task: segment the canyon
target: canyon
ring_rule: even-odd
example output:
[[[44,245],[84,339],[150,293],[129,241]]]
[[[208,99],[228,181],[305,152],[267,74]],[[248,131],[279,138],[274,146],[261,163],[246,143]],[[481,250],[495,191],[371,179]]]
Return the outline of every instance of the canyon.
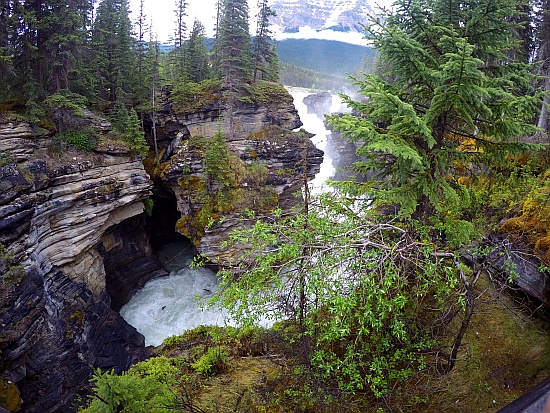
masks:
[[[314,147],[307,132],[294,130],[302,124],[288,94],[283,100],[261,105],[241,102],[229,113],[223,103],[218,101],[193,113],[177,113],[168,102],[157,116],[157,141],[161,159],[151,163],[138,156],[111,136],[111,126],[106,120],[86,111],[79,120],[95,131],[98,146],[91,152],[59,150],[53,130],[6,117],[0,125],[0,262],[2,278],[0,288],[0,378],[18,391],[2,391],[1,395],[12,410],[28,412],[73,412],[91,389],[90,378],[95,369],[121,371],[149,355],[143,336],[123,320],[118,311],[136,289],[149,279],[167,274],[154,255],[153,245],[186,235],[205,257],[218,257],[218,265],[234,253],[220,252],[219,243],[238,222],[239,213],[259,201],[264,212],[291,200],[305,177],[312,178],[319,168],[324,153]],[[200,185],[205,179],[202,157],[204,146],[190,147],[189,141],[211,138],[218,130],[227,131],[231,125],[232,131],[226,145],[232,161],[243,173],[232,192],[240,197],[224,210],[211,211],[217,222],[206,230],[192,217],[208,203],[208,199],[194,197],[194,191],[181,183]],[[246,171],[252,163],[265,165],[259,181]],[[154,201],[153,215],[148,217],[144,210],[148,200]],[[215,195],[220,189],[215,184],[206,190]],[[265,190],[266,196],[260,200],[254,196]],[[304,153],[309,161],[303,170]]]

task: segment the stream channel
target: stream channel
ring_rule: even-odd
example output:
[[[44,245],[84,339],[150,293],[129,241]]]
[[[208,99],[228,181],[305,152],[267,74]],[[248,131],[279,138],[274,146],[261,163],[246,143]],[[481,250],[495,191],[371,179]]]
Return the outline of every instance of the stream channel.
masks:
[[[158,346],[169,336],[176,335],[200,325],[218,325],[231,324],[226,314],[220,309],[201,309],[200,300],[208,299],[217,289],[217,279],[214,272],[206,268],[191,268],[193,253],[191,243],[178,242],[165,245],[156,254],[170,274],[150,281],[140,290],[136,292],[128,303],[121,308],[120,313],[125,320],[144,335],[146,345]],[[334,165],[337,158],[335,148],[331,147],[329,138],[331,134],[325,127],[323,114],[342,111],[340,99],[337,95],[319,95],[310,103],[306,104],[303,99],[315,94],[304,89],[289,88],[305,130],[315,134],[312,140],[317,147],[325,152],[323,162],[320,167],[320,171],[310,183],[313,193],[318,193],[326,190],[325,183],[327,179],[334,177],[337,171]]]

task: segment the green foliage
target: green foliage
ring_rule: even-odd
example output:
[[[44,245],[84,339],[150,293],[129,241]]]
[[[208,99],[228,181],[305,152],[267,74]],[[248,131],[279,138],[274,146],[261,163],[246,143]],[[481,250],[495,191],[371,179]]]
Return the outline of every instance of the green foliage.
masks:
[[[45,104],[57,109],[64,108],[70,109],[72,111],[76,114],[81,114],[81,110],[86,107],[88,102],[87,98],[79,94],[68,91],[64,91],[62,92],[53,94],[47,97],[44,102]]]
[[[308,368],[298,369],[297,373],[306,377],[308,386],[319,380],[329,387],[336,385],[342,392],[350,394],[365,392],[380,397],[397,388],[415,372],[425,368],[425,359],[420,350],[440,344],[430,325],[460,303],[460,284],[453,263],[434,257],[434,247],[428,235],[414,225],[409,231],[393,225],[375,222],[361,211],[361,206],[326,194],[308,207],[308,214],[296,210],[287,215],[277,211],[268,222],[258,220],[252,228],[234,231],[230,242],[248,246],[240,262],[242,272],[237,278],[231,271],[221,270],[221,292],[213,299],[229,309],[236,322],[245,325],[253,325],[266,318],[295,320],[300,326],[290,340],[302,341],[309,355]]]
[[[24,274],[24,266],[18,265],[13,256],[13,254],[9,253],[4,245],[0,243],[0,276],[1,284],[11,284],[15,285],[21,280]]]
[[[72,130],[67,130],[62,133],[55,136],[55,140],[59,142],[61,146],[61,150],[63,150],[65,145],[71,146],[79,150],[90,152],[95,149],[97,145],[97,141],[95,133],[92,129],[81,129],[77,130],[71,129]]]
[[[148,148],[148,146],[145,140],[144,133],[141,129],[141,125],[136,112],[132,107],[129,111],[125,105],[120,102],[117,102],[113,110],[112,121],[115,132],[119,135],[129,148],[136,151],[140,155],[146,155]]]
[[[158,373],[156,368],[158,365],[156,361],[141,366],[134,370],[117,375],[112,372],[102,372],[97,369],[92,380],[95,384],[94,389],[94,394],[87,408],[82,411],[88,413],[114,413],[122,411],[130,413],[139,413],[145,411],[156,413],[165,413],[172,412],[175,406],[175,395],[170,390],[169,385],[161,380],[165,373]],[[137,372],[139,368],[150,370],[154,365],[156,374],[142,375]]]
[[[152,216],[154,205],[154,201],[152,198],[148,198],[143,200],[144,205],[145,209],[145,212],[147,216]]]
[[[229,360],[228,354],[228,349],[223,346],[216,346],[208,348],[207,352],[199,358],[196,362],[191,365],[194,370],[199,374],[203,375],[208,376],[221,372],[225,367]]]
[[[292,95],[285,89],[285,87],[279,84],[265,81],[259,81],[245,87],[245,88],[250,95],[251,103],[263,105],[274,103],[291,104],[293,101]]]
[[[256,34],[253,40],[252,48],[253,60],[253,83],[260,79],[270,81],[277,82],[279,77],[279,62],[276,50],[276,44],[269,26],[269,18],[277,15],[269,6],[266,0],[261,0],[258,4],[259,9],[257,17],[257,25]]]
[[[220,90],[220,81],[215,79],[207,79],[198,83],[190,82],[183,82],[176,84],[171,94],[171,100],[177,113],[193,113],[199,110],[204,109],[209,105],[213,104],[219,96]]]
[[[397,12],[383,21],[375,19],[367,29],[368,36],[391,72],[382,76],[368,75],[354,81],[367,103],[355,101],[342,94],[343,99],[357,114],[330,117],[329,122],[345,136],[361,145],[358,153],[367,159],[357,164],[358,170],[374,172],[376,177],[368,192],[380,203],[400,205],[400,214],[407,216],[414,214],[429,219],[435,214],[440,214],[442,222],[451,216],[459,220],[461,210],[470,203],[470,192],[451,176],[458,164],[481,165],[497,160],[504,161],[507,154],[537,147],[517,141],[536,130],[532,122],[541,98],[528,87],[531,76],[526,66],[512,61],[506,54],[511,46],[512,29],[504,14],[514,12],[513,1],[502,0],[490,6],[501,18],[486,13],[485,2],[473,3],[464,8],[457,2],[427,2],[417,0],[396,2]],[[491,66],[497,56],[503,61],[496,69]],[[496,36],[486,35],[498,31]]]
[[[314,89],[327,90],[348,90],[352,87],[352,83],[348,77],[344,75],[327,74],[303,68],[302,67],[281,62],[280,69],[280,82],[285,85],[292,86]]]
[[[361,46],[335,41],[315,39],[286,39],[278,42],[277,51],[281,63],[313,71],[319,74],[337,75],[345,80],[346,75],[355,73],[362,67],[362,61],[365,56],[370,56],[375,54],[375,50],[367,46]],[[328,88],[334,90],[342,90],[335,88]]]
[[[229,185],[230,164],[229,155],[225,138],[225,134],[222,132],[216,132],[212,138],[205,151],[203,159],[204,166],[204,170],[208,176],[210,184],[217,184],[224,187]]]
[[[221,74],[226,84],[231,88],[237,87],[237,85],[250,78],[251,72],[251,42],[249,30],[249,13],[248,2],[245,0],[225,0],[221,2],[222,8],[216,40],[213,50],[214,55],[213,62],[216,71]]]
[[[4,152],[5,151],[0,151],[0,167],[1,167],[12,162],[11,158],[8,153]]]
[[[184,45],[187,62],[186,70],[188,79],[192,82],[199,83],[210,77],[210,71],[209,60],[206,45],[205,27],[197,20],[195,20],[189,38]]]

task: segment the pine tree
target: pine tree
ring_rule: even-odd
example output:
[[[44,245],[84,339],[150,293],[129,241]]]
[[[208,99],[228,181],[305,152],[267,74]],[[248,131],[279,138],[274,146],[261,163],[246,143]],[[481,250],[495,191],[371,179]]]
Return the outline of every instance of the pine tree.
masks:
[[[228,84],[234,85],[241,83],[245,80],[250,78],[250,39],[248,17],[248,5],[246,0],[225,0],[222,4],[222,13],[219,28],[218,37],[214,47],[219,60],[217,68]]]
[[[189,39],[186,41],[185,50],[186,53],[188,80],[197,83],[210,77],[210,71],[208,55],[206,44],[206,40],[205,29],[201,22],[195,19]]]
[[[427,1],[397,1],[397,10],[383,22],[376,20],[367,29],[374,46],[391,72],[382,77],[371,75],[355,80],[362,94],[369,99],[366,103],[357,102],[344,95],[344,100],[359,114],[331,117],[330,122],[346,136],[361,143],[358,153],[369,159],[356,165],[363,171],[375,171],[378,179],[372,192],[377,200],[401,205],[401,213],[426,218],[438,213],[447,217],[454,216],[468,201],[468,191],[450,174],[458,164],[478,163],[501,158],[510,153],[528,147],[518,140],[535,131],[532,121],[538,98],[528,88],[531,76],[525,65],[510,60],[508,53],[514,42],[510,18],[516,11],[512,0],[481,0],[465,3],[451,0]]]
[[[258,77],[263,80],[278,82],[278,57],[276,51],[276,44],[272,36],[272,32],[269,28],[269,18],[277,14],[267,5],[267,0],[260,0],[259,5],[259,10],[257,18],[257,26],[256,35],[253,42],[253,81],[255,82]]]

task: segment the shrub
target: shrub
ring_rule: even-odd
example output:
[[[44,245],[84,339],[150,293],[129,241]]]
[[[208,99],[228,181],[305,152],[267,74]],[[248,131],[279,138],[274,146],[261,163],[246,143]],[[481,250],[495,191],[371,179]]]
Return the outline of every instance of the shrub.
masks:
[[[62,150],[67,146],[71,146],[79,150],[90,152],[94,150],[97,146],[97,141],[95,138],[93,129],[84,129],[82,130],[68,130],[60,134],[56,135],[55,140],[59,142]]]
[[[191,365],[194,370],[198,373],[208,376],[213,375],[222,371],[226,366],[229,360],[228,353],[228,349],[224,346],[217,346],[215,347],[210,347],[204,355],[196,362]]]

